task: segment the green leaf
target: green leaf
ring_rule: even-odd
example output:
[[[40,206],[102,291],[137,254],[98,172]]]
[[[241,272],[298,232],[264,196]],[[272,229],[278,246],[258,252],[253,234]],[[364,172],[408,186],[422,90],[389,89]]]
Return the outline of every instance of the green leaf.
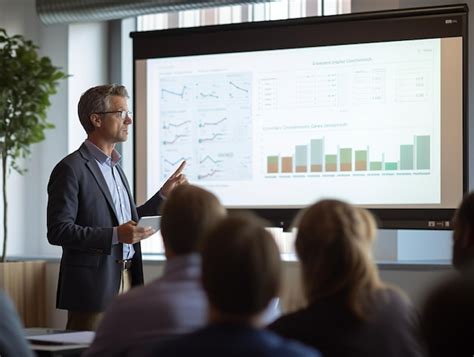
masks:
[[[54,128],[54,125],[47,120],[47,110],[51,104],[50,96],[56,93],[59,81],[68,77],[60,68],[54,66],[48,57],[40,57],[37,51],[38,47],[31,41],[26,39],[21,35],[9,36],[5,30],[0,28],[0,143],[3,143],[3,148],[9,168],[21,173],[26,171],[18,166],[18,158],[27,157],[30,153],[30,146],[45,139],[44,130]]]

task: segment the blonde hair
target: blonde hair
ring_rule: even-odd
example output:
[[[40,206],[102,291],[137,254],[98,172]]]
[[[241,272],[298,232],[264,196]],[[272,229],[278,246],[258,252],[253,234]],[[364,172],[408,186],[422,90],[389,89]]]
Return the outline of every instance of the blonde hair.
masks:
[[[303,282],[308,303],[313,303],[320,299],[327,297],[340,298],[355,317],[362,320],[367,318],[371,302],[375,291],[382,287],[376,266],[372,258],[372,244],[375,238],[377,226],[373,217],[367,210],[355,207],[337,200],[323,200],[307,208],[301,215],[297,223],[298,231],[295,244],[297,253],[302,264]]]

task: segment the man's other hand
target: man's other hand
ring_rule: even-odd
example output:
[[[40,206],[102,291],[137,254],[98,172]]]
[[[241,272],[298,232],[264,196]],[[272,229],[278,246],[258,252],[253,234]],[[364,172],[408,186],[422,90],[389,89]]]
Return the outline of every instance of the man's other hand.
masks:
[[[172,191],[175,187],[181,184],[184,184],[188,182],[186,177],[183,172],[184,169],[186,165],[186,161],[183,161],[177,169],[168,179],[161,188],[160,192],[163,197],[167,198]]]
[[[118,241],[122,243],[133,244],[138,242],[149,237],[155,233],[155,230],[150,227],[138,227],[136,222],[132,220],[117,227],[117,231]]]

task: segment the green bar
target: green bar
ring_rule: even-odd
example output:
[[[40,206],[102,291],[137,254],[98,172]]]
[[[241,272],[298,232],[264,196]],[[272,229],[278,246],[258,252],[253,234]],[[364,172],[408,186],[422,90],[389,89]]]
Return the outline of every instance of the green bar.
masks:
[[[307,166],[307,154],[308,150],[307,149],[307,145],[299,145],[295,146],[295,166]]]
[[[366,150],[356,150],[355,153],[355,170],[358,171],[366,171],[367,169],[367,159],[368,151]]]
[[[340,151],[340,156],[341,164],[351,164],[352,162],[352,149],[350,148],[341,148]]]
[[[322,165],[323,161],[323,140],[321,139],[314,139],[310,141],[311,152],[310,161],[311,166],[312,165]]]
[[[367,150],[356,150],[355,153],[355,158],[356,162],[359,161],[367,161]]]
[[[267,164],[278,164],[279,158],[278,156],[268,156],[267,159]]]
[[[430,169],[430,136],[416,136],[416,169],[421,170]]]
[[[398,166],[398,163],[396,162],[386,162],[385,165],[385,170],[391,171],[392,170],[397,170]]]
[[[328,164],[336,164],[337,162],[337,155],[325,155],[325,163]]]
[[[403,170],[413,170],[414,168],[414,146],[412,145],[400,145],[400,169]]]
[[[370,170],[373,171],[381,171],[382,169],[382,162],[378,161],[372,161],[374,162],[370,162],[369,167]]]

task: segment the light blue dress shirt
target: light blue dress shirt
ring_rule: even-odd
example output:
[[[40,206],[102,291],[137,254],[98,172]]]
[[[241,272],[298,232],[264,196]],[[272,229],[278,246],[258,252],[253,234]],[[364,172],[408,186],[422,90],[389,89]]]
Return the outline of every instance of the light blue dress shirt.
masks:
[[[125,223],[131,220],[131,206],[129,196],[116,166],[120,162],[121,156],[114,148],[111,157],[106,154],[89,140],[85,140],[84,144],[85,144],[96,160],[106,182],[112,199],[119,224]],[[135,252],[132,244],[123,244],[123,259],[132,259]],[[118,238],[117,227],[114,227],[112,240],[112,244],[118,244]]]

